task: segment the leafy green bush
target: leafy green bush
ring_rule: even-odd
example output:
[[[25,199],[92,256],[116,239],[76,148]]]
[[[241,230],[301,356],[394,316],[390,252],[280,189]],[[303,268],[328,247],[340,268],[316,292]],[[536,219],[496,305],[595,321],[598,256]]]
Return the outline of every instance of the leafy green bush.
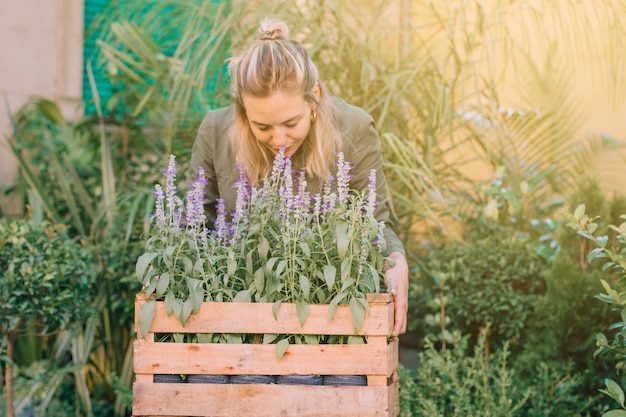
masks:
[[[600,262],[591,264],[585,259],[592,248],[588,243],[576,237],[576,232],[561,221],[555,233],[559,249],[550,267],[544,274],[547,286],[546,293],[537,300],[524,332],[526,345],[521,355],[516,359],[516,369],[522,378],[532,378],[535,368],[541,363],[548,363],[555,368],[561,368],[565,375],[577,375],[582,379],[578,387],[583,394],[594,395],[597,391],[597,381],[610,376],[610,370],[605,363],[596,360],[589,354],[594,351],[596,333],[605,330],[611,323],[609,306],[595,301],[594,296],[601,290],[600,279],[606,275]],[[608,218],[615,218],[609,213],[618,212],[624,205],[624,199],[617,197],[609,200],[603,193],[596,182],[590,180],[581,182],[577,190],[568,198],[567,206],[575,206],[581,201],[589,201],[593,208]]]
[[[589,263],[595,261],[601,264],[603,269],[606,273],[606,279],[601,280],[604,292],[595,297],[621,313],[618,321],[612,324],[609,328],[613,333],[613,338],[609,339],[604,333],[597,333],[596,338],[596,344],[597,348],[594,355],[615,363],[615,368],[620,375],[626,370],[626,304],[626,294],[623,290],[626,286],[626,214],[621,214],[618,222],[609,224],[602,222],[599,216],[591,217],[587,215],[585,204],[580,204],[573,213],[566,213],[566,217],[571,221],[567,224],[588,242],[592,243],[594,247],[587,255],[586,259]],[[624,391],[620,385],[611,379],[606,378],[605,383],[606,389],[601,391],[618,403],[620,409],[608,411],[603,417],[626,417],[626,408]]]
[[[519,344],[523,329],[536,300],[546,289],[542,273],[547,267],[547,261],[537,253],[534,245],[526,239],[520,238],[514,230],[503,228],[486,226],[481,229],[470,229],[462,241],[444,242],[437,250],[436,254],[425,262],[425,280],[427,284],[426,291],[439,309],[438,313],[433,316],[425,312],[424,316],[433,322],[424,324],[438,325],[439,330],[457,330],[464,334],[471,335],[474,342],[479,337],[480,331],[485,325],[490,324],[489,341],[499,345],[506,341]],[[445,310],[441,308],[441,302],[445,303]]]
[[[581,395],[578,387],[580,380],[575,376],[564,378],[561,370],[552,368],[545,364],[539,364],[535,369],[531,384],[523,384],[512,368],[514,357],[510,352],[506,343],[490,355],[486,353],[485,339],[482,339],[470,349],[467,336],[462,338],[453,338],[453,349],[438,349],[428,340],[424,349],[419,356],[419,364],[416,369],[410,370],[404,367],[399,367],[400,385],[400,417],[442,417],[455,416],[523,417],[586,416],[598,415],[603,406],[599,404],[598,397]]]
[[[12,386],[13,346],[21,333],[27,331],[42,336],[67,328],[77,321],[83,320],[89,315],[90,307],[94,297],[90,253],[77,242],[68,237],[65,226],[49,224],[35,224],[23,219],[12,219],[2,218],[0,222],[0,332],[3,337],[0,341],[0,354],[4,354],[5,371],[7,415],[12,417]],[[31,318],[36,322],[34,329],[27,327]]]

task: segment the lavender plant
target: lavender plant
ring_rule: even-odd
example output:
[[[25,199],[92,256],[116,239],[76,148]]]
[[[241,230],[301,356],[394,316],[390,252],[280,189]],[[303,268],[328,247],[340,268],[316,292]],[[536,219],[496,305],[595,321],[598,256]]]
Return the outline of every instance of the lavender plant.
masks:
[[[184,324],[191,314],[197,311],[203,301],[263,302],[272,303],[275,317],[282,303],[295,303],[301,325],[307,320],[309,304],[330,304],[328,320],[333,318],[338,304],[349,304],[352,316],[354,330],[357,334],[370,307],[365,296],[382,288],[385,243],[383,233],[384,224],[373,217],[376,201],[376,171],[370,173],[368,190],[350,190],[350,165],[339,152],[336,177],[326,181],[323,192],[313,195],[308,192],[305,175],[293,169],[290,158],[281,150],[275,159],[271,173],[260,188],[253,187],[241,168],[237,185],[236,209],[233,213],[226,213],[224,201],[217,201],[217,217],[212,231],[207,229],[203,207],[206,178],[201,167],[184,200],[177,196],[175,156],[170,157],[170,163],[164,174],[166,178],[165,192],[159,184],[155,186],[156,207],[151,235],[146,244],[146,251],[137,261],[136,276],[144,286],[147,300],[139,314],[139,327],[142,334],[146,334],[154,313],[154,300],[164,300],[168,314],[173,314]],[[264,342],[289,343],[277,335],[265,335]],[[312,338],[302,337],[295,342],[313,342]]]

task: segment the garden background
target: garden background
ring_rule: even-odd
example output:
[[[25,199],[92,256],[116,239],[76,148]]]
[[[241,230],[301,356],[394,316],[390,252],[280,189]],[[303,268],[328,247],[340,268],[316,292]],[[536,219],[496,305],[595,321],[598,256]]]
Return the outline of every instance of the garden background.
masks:
[[[142,250],[154,201],[151,191],[172,152],[184,168],[198,124],[206,110],[229,102],[224,58],[255,38],[259,20],[267,15],[286,19],[295,37],[306,44],[331,92],[369,111],[376,119],[385,152],[385,168],[399,233],[407,245],[411,269],[410,330],[401,340],[404,348],[418,351],[418,356],[405,356],[401,370],[401,410],[403,416],[598,416],[620,405],[602,392],[607,377],[620,383],[623,353],[612,339],[623,321],[609,304],[623,305],[601,282],[623,289],[619,259],[599,258],[589,263],[593,234],[608,234],[594,245],[619,245],[625,230],[604,227],[620,224],[625,213],[626,49],[626,5],[621,1],[409,1],[166,1],[102,2],[88,15],[88,4],[67,0],[30,9],[35,16],[48,10],[67,26],[65,33],[52,25],[38,27],[39,39],[47,36],[58,51],[50,68],[40,61],[21,69],[12,59],[3,59],[0,87],[7,99],[0,119],[7,143],[1,156],[4,191],[3,220],[15,217],[66,225],[64,233],[88,253],[88,268],[78,259],[75,267],[94,278],[92,289],[83,294],[93,308],[90,316],[65,324],[61,331],[41,336],[47,310],[33,316],[17,335],[10,363],[5,341],[0,352],[2,364],[13,363],[16,412],[28,415],[129,415],[132,374],[133,300],[139,286],[134,276],[135,261]],[[1,57],[20,57],[20,21],[25,28],[28,14],[5,1],[0,2],[4,38]],[[578,228],[567,227],[568,217],[581,202],[600,226],[581,237],[585,216],[577,212]],[[22,71],[38,80],[19,92],[9,81]],[[8,319],[10,297],[3,287],[0,311]],[[50,49],[33,47],[31,53],[44,58]],[[68,52],[84,46],[84,61]],[[20,175],[10,170],[14,160]],[[614,386],[608,392],[621,399]]]

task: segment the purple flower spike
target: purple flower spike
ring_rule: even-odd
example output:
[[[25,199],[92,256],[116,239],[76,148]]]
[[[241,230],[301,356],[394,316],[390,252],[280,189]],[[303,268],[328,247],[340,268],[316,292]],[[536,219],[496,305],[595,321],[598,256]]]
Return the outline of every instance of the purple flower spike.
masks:
[[[236,223],[245,222],[248,217],[248,209],[251,191],[250,188],[250,182],[242,164],[238,164],[237,168],[239,172],[239,177],[235,185],[237,192],[235,213],[233,214],[234,222]]]
[[[176,210],[176,204],[175,199],[177,191],[175,183],[176,183],[176,170],[175,155],[170,155],[169,164],[167,168],[163,173],[166,177],[166,188],[165,193],[167,204],[167,209],[170,217],[170,221],[173,221],[174,217],[174,213]]]
[[[198,171],[197,179],[192,183],[191,188],[187,196],[187,200],[186,219],[190,227],[195,230],[202,230],[206,219],[204,209],[206,185],[208,184],[208,180],[205,175],[205,170],[199,166]]]
[[[377,196],[376,191],[376,170],[372,169],[368,177],[368,186],[367,203],[373,214],[375,208],[377,204],[376,199]]]
[[[217,237],[220,242],[225,242],[227,237],[229,233],[229,225],[226,220],[227,212],[226,214],[225,200],[220,198],[221,199],[217,199],[216,209],[215,230]]]
[[[337,181],[338,203],[343,205],[347,203],[349,195],[349,184],[351,179],[351,175],[349,172],[352,168],[351,164],[344,160],[344,156],[342,152],[337,153],[338,158],[337,163]]]
[[[155,214],[157,226],[161,228],[165,227],[166,219],[166,215],[164,207],[164,193],[162,188],[160,184],[156,184],[153,192],[156,199],[156,210]]]

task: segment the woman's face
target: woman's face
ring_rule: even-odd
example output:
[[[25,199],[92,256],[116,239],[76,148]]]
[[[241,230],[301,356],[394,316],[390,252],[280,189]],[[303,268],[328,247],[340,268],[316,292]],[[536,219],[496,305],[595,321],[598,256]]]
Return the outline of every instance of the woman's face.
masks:
[[[282,90],[265,97],[260,97],[243,94],[242,99],[250,127],[255,138],[276,155],[280,148],[284,146],[286,155],[293,155],[300,147],[308,135],[311,128],[311,113],[314,108],[314,104],[307,102],[301,94],[286,90]],[[319,99],[319,90],[317,86],[312,93]]]

